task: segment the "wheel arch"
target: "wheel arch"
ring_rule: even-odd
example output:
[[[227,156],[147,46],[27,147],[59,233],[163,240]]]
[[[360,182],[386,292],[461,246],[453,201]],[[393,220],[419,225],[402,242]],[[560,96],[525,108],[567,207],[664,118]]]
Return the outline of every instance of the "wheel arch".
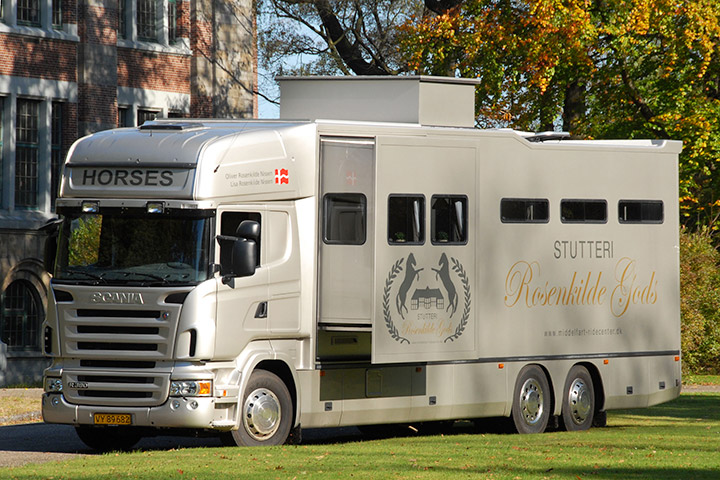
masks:
[[[294,371],[285,361],[277,359],[266,359],[260,361],[252,370],[263,370],[271,372],[280,378],[285,384],[290,394],[293,405],[293,420],[292,425],[296,426],[299,416],[298,411],[299,405],[297,388],[298,384]]]

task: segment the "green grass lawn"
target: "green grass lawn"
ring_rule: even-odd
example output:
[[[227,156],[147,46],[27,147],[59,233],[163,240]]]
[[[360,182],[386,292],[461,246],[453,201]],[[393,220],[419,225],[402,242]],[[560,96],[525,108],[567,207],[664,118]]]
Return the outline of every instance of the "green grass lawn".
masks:
[[[456,427],[453,434],[358,441],[330,444],[312,444],[266,448],[205,448],[111,454],[85,457],[71,461],[0,470],[0,478],[70,480],[109,479],[268,479],[521,479],[720,479],[720,393],[702,394],[685,394],[672,402],[647,409],[609,412],[608,427],[579,433],[557,432],[535,435],[472,433]]]
[[[684,385],[720,385],[720,375],[705,375],[685,374],[682,380]]]

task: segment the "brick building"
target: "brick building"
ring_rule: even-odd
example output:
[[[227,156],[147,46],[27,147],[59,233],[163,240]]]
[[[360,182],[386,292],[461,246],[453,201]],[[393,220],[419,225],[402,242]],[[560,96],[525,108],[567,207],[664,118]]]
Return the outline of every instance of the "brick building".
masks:
[[[256,117],[257,101],[253,91],[256,80],[255,26],[251,0],[0,0],[0,385],[39,381],[46,361],[42,356],[40,326],[44,316],[49,279],[42,266],[45,234],[42,227],[54,217],[54,202],[63,159],[74,139],[96,131],[121,126],[134,126],[156,117]]]

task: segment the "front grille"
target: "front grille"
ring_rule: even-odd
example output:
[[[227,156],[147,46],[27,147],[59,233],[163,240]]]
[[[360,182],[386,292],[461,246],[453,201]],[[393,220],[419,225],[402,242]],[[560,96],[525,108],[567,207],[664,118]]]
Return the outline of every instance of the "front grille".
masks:
[[[153,351],[157,350],[158,344],[143,344],[131,343],[109,342],[78,342],[78,350],[98,350],[121,351]]]
[[[77,379],[81,382],[112,383],[153,383],[154,379],[153,377],[123,377],[103,375],[79,375]]]
[[[126,405],[136,407],[161,405],[166,399],[169,392],[170,372],[159,372],[155,375],[148,374],[151,372],[115,371],[92,372],[72,370],[67,370],[64,375],[64,385],[63,394],[69,403],[90,405],[121,406]]]
[[[150,369],[155,368],[157,362],[147,361],[126,361],[104,360],[80,360],[80,366],[82,367],[108,369]]]
[[[63,375],[64,395],[68,402],[78,405],[129,407],[150,407],[160,405],[166,401],[169,393],[173,346],[182,304],[164,302],[167,292],[157,289],[143,290],[143,304],[97,304],[89,300],[94,289],[87,287],[79,287],[72,292],[75,299],[74,303],[57,303],[56,307],[60,321],[61,354],[67,360]],[[124,290],[119,288],[109,291],[123,295]]]
[[[132,327],[110,326],[84,325],[79,325],[77,328],[78,333],[89,334],[93,334],[97,333],[102,334],[120,334],[143,335],[157,335],[159,332],[159,328],[155,327]]]
[[[149,392],[137,392],[131,391],[117,392],[113,391],[91,390],[86,390],[84,391],[79,391],[78,395],[84,398],[115,398],[138,399],[142,399],[151,398],[152,394]]]
[[[77,309],[77,317],[92,317],[115,318],[159,318],[162,313],[158,310],[126,310],[90,309]]]
[[[170,359],[172,354],[172,343],[175,333],[175,324],[181,305],[171,305],[166,312],[156,309],[143,310],[135,308],[83,309],[61,308],[65,325],[64,332],[65,353],[69,356],[82,359],[100,359],[116,361],[157,361]]]

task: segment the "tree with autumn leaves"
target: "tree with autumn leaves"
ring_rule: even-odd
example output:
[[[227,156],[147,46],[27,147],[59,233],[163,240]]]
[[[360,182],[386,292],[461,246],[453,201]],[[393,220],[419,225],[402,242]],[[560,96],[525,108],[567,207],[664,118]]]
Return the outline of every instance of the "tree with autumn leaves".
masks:
[[[526,130],[565,130],[580,138],[630,138],[679,139],[685,143],[680,162],[680,200],[683,223],[691,227],[710,224],[715,229],[720,228],[720,37],[720,3],[716,0],[470,0],[440,14],[416,17],[402,26],[401,49],[412,71],[421,74],[446,75],[480,79],[477,95],[478,125],[485,127],[511,127]]]

